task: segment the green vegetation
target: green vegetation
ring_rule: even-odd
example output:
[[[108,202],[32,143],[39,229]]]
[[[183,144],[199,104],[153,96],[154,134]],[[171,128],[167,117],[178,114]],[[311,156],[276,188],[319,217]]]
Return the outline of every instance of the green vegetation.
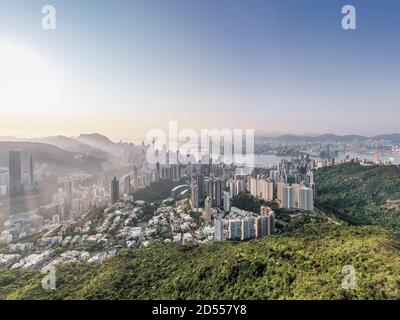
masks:
[[[400,232],[400,211],[395,209],[390,209],[385,207],[387,200],[400,200],[400,168],[395,166],[363,166],[355,164],[346,164],[333,167],[318,169],[316,177],[316,181],[318,188],[318,199],[317,206],[323,210],[331,212],[342,219],[354,225],[380,225],[396,232]]]
[[[275,213],[277,218],[283,221],[288,222],[290,221],[290,214],[296,213],[292,210],[288,209],[280,208],[277,202],[274,201],[270,202],[254,197],[249,192],[243,192],[233,198],[232,202],[232,206],[236,207],[240,209],[257,213],[260,213],[260,208],[264,205],[268,206],[273,209]]]
[[[201,216],[202,218],[202,214],[198,212],[194,211],[191,211],[190,209],[189,214],[197,224],[200,224],[202,221]]]
[[[153,201],[158,201],[163,200],[169,197],[173,188],[182,184],[182,182],[178,182],[170,180],[161,180],[157,182],[154,182],[150,185],[133,193],[134,200],[141,200],[150,202]]]
[[[0,271],[0,299],[392,299],[399,298],[400,278],[400,267],[399,244],[382,228],[371,226],[337,226],[321,216],[300,214],[292,220],[291,226],[292,234],[245,242],[232,242],[214,243],[206,246],[156,245],[142,247],[134,251],[123,250],[100,266],[88,265],[67,265],[57,270],[57,290],[42,290],[40,283],[42,275],[31,271],[14,272]],[[343,278],[342,269],[345,265],[352,265],[356,268],[357,285],[355,290],[345,290],[340,287]]]
[[[143,208],[143,213],[140,218],[140,221],[145,222],[149,221],[154,215],[155,210],[156,211],[160,204],[160,202],[155,202],[157,203],[146,203]]]
[[[267,202],[261,199],[253,197],[250,193],[246,192],[243,192],[238,195],[232,200],[232,206],[236,207],[240,209],[257,213],[260,213],[260,207],[268,204]],[[272,203],[268,203],[272,206],[274,204]]]

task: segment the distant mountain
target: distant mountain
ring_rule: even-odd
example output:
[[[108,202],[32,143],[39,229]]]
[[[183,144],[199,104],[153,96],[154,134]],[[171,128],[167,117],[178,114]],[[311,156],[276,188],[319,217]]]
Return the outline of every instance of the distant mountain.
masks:
[[[281,136],[276,138],[276,140],[284,142],[325,142],[329,141],[346,142],[357,140],[362,141],[368,139],[367,137],[355,135],[351,135],[341,136],[334,134],[322,134],[324,135],[314,136],[315,137],[305,136],[287,135]]]
[[[394,133],[396,134],[389,134],[379,135],[375,137],[377,139],[388,140],[392,142],[393,143],[400,143],[400,134]]]
[[[107,152],[93,147],[74,138],[67,137],[59,135],[60,136],[47,137],[34,140],[37,142],[45,143],[49,144],[54,145],[58,147],[67,151],[84,154],[88,156],[92,156],[106,160],[107,160],[109,156]]]
[[[56,136],[52,136],[41,138],[33,138],[29,139],[25,138],[20,138],[9,136],[0,137],[0,141],[17,142],[35,142],[53,145],[58,147],[64,150],[76,153],[80,153],[88,156],[92,156],[98,158],[104,159],[104,161],[108,161],[110,155],[103,150],[98,149],[79,141],[72,137],[68,137],[60,135]]]
[[[49,144],[34,142],[22,142],[0,141],[0,166],[9,167],[9,151],[20,149],[22,153],[22,164],[25,169],[27,166],[28,153],[32,153],[36,162],[47,163],[49,171],[55,174],[64,174],[75,171],[98,172],[101,170],[101,164],[105,161],[103,159],[92,156],[88,156],[84,154],[71,152],[62,149],[56,146]]]
[[[357,140],[358,141],[363,141],[368,139],[369,138],[364,136],[358,135],[343,135],[343,136],[332,134],[324,134],[319,136],[313,137],[312,138],[317,140],[320,141],[331,141],[348,142]]]
[[[330,142],[328,141],[337,142],[365,141],[369,139],[386,140],[390,141],[393,143],[400,143],[400,134],[392,134],[382,135],[370,137],[359,135],[343,135],[329,134],[325,134],[314,136],[309,136],[293,135],[287,134],[289,135],[283,135],[273,138],[274,141],[287,142]]]
[[[112,141],[107,137],[98,133],[93,133],[89,134],[82,134],[77,137],[68,137],[60,135],[41,138],[34,138],[30,139],[13,137],[9,136],[5,137],[0,137],[0,141],[7,142],[37,142],[51,145],[59,147],[61,149],[74,153],[83,155],[87,157],[91,157],[111,163],[116,165],[120,164],[121,156],[128,152],[132,158],[134,158],[141,155],[141,147],[130,143],[124,143],[120,142],[116,143]]]
[[[17,137],[9,136],[2,136],[1,138],[0,136],[0,141],[25,141],[28,139],[15,138]]]
[[[255,130],[255,135],[256,139],[261,138],[272,138],[289,136],[292,137],[313,137],[320,136],[320,134],[311,132],[297,135],[283,132],[273,131]]]
[[[260,130],[256,130],[255,133],[256,140],[258,138],[271,138],[278,137],[286,134],[282,132],[273,132]]]
[[[112,154],[115,154],[121,151],[121,148],[115,143],[105,136],[97,133],[94,133],[90,134],[82,134],[76,138],[74,139],[80,142],[88,145],[94,148],[102,150],[108,152]]]

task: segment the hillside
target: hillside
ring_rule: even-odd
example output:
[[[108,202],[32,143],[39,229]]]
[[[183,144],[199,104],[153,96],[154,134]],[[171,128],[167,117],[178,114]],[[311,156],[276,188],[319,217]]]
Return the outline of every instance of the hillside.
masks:
[[[318,188],[318,206],[322,208],[326,211],[334,213],[342,219],[357,225],[370,224],[383,226],[400,233],[400,210],[388,207],[387,202],[394,201],[400,199],[400,167],[396,166],[363,166],[355,164],[346,164],[338,166],[319,169],[316,176],[316,181]]]
[[[57,271],[57,290],[44,291],[40,284],[43,275],[32,271],[22,271],[16,272],[0,271],[0,299],[390,299],[399,298],[400,260],[398,243],[389,237],[386,231],[377,227],[362,227],[336,226],[319,217],[313,216],[300,216],[295,219],[295,231],[291,235],[279,236],[267,239],[237,243],[229,241],[202,246],[163,245],[143,247],[134,251],[124,250],[100,266],[78,265],[66,265]],[[346,265],[353,265],[356,271],[356,290],[345,290],[340,287],[343,277],[341,270]]]
[[[107,137],[97,133],[92,133],[94,134],[82,134],[75,138],[75,140],[90,146],[97,149],[113,154],[116,153],[121,152],[121,148]]]
[[[91,146],[75,139],[63,136],[52,136],[54,137],[49,137],[38,139],[34,142],[39,142],[54,145],[64,150],[76,153],[81,153],[86,155],[91,156],[97,157],[105,160],[109,157],[108,153],[98,149],[94,148]]]
[[[13,150],[20,149],[22,152],[22,164],[23,168],[27,167],[28,154],[32,153],[36,162],[47,164],[51,172],[59,174],[64,174],[73,170],[91,172],[98,172],[101,168],[101,163],[105,160],[98,158],[78,153],[70,152],[50,144],[31,142],[18,142],[0,141],[0,166],[4,166],[8,167],[9,163],[9,150]]]

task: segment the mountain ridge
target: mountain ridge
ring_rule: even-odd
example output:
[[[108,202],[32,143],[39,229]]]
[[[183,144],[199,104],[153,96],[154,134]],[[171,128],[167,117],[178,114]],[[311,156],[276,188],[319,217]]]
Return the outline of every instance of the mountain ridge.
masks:
[[[10,150],[21,150],[22,154],[22,163],[23,167],[27,167],[28,154],[33,153],[35,161],[48,164],[51,169],[51,171],[60,174],[64,174],[72,170],[81,171],[82,169],[91,172],[95,172],[101,170],[101,164],[106,160],[94,156],[71,152],[58,147],[54,145],[40,142],[20,141],[0,141],[0,166],[8,167],[9,155],[8,156]]]
[[[50,136],[39,138],[19,138],[11,136],[6,136],[0,137],[0,141],[31,142],[39,142],[50,143],[68,151],[86,153],[87,151],[98,152],[105,152],[110,153],[119,152],[121,146],[128,143],[114,142],[106,136],[96,132],[92,133],[83,133],[76,137],[69,137],[62,135]],[[400,133],[378,134],[380,135],[369,136],[356,134],[342,135],[332,133],[316,134],[284,134],[277,132],[270,133],[260,130],[256,130],[255,137],[257,141],[267,139],[284,142],[326,142],[333,141],[340,142],[363,141],[370,139],[379,140],[386,140],[393,143],[400,143]]]

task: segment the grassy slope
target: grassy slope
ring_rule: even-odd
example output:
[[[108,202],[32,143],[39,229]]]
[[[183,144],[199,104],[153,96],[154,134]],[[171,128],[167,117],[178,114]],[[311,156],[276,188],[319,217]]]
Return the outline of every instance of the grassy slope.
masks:
[[[239,243],[228,242],[211,244],[203,247],[171,245],[152,246],[134,251],[121,251],[118,255],[99,267],[89,266],[65,266],[57,272],[57,291],[44,291],[40,285],[41,274],[32,275],[29,271],[20,273],[0,272],[0,298],[5,299],[376,299],[399,298],[400,276],[400,259],[397,242],[391,240],[387,232],[377,227],[359,227],[337,226],[317,218],[300,218],[298,232],[290,235]],[[353,265],[357,272],[357,287],[353,292],[341,289],[342,267],[349,264]]]

